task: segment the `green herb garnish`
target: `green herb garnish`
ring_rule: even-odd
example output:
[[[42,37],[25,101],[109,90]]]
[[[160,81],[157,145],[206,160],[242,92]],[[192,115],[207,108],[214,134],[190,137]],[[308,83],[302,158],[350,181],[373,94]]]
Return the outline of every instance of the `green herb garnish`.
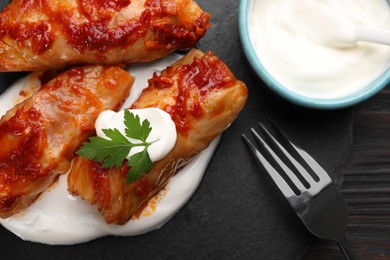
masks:
[[[141,124],[139,116],[134,114],[127,110],[125,110],[124,116],[125,132],[127,137],[141,142],[133,143],[130,141],[117,129],[102,129],[103,132],[109,139],[98,137],[93,137],[89,138],[89,142],[84,142],[83,145],[76,153],[81,156],[93,161],[100,162],[103,168],[119,168],[125,160],[131,149],[135,147],[144,147],[144,150],[131,156],[127,163],[131,167],[127,174],[127,184],[130,184],[142,177],[142,173],[148,173],[154,165],[150,158],[147,149],[151,144],[157,141],[147,142],[146,141],[152,129],[149,121],[145,119]]]

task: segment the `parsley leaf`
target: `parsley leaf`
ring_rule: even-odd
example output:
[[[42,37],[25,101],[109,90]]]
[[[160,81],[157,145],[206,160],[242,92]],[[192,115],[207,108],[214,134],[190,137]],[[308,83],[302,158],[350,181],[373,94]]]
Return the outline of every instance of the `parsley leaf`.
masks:
[[[137,180],[142,177],[142,172],[149,172],[153,166],[153,164],[146,149],[142,150],[144,151],[138,153],[131,156],[128,162],[128,165],[131,166],[131,167],[128,173],[127,184],[129,184]]]
[[[152,129],[148,120],[144,120],[141,125],[139,116],[134,114],[127,110],[125,110],[125,116],[124,114],[125,119],[125,123],[126,129],[125,128],[126,135],[130,138],[136,139],[145,142],[150,133]]]
[[[89,142],[83,143],[83,147],[77,151],[77,154],[90,160],[93,160],[102,163],[103,168],[113,168],[111,167],[119,168],[122,164],[132,147],[130,142],[116,129],[104,129],[103,131],[107,137],[108,137],[112,140],[108,140],[100,137],[91,137]]]
[[[148,120],[145,120],[141,123],[139,116],[134,114],[127,110],[124,111],[125,136],[117,129],[101,129],[108,139],[103,138],[98,136],[89,138],[89,142],[84,142],[83,145],[76,153],[81,156],[90,160],[102,163],[102,168],[119,168],[125,160],[132,148],[143,146],[144,148],[142,151],[131,156],[128,161],[128,165],[131,167],[127,174],[127,184],[130,184],[141,178],[143,173],[148,173],[154,165],[150,158],[147,148],[153,143],[157,141],[147,142],[146,141],[152,129]],[[140,141],[135,143],[131,142],[128,138]]]

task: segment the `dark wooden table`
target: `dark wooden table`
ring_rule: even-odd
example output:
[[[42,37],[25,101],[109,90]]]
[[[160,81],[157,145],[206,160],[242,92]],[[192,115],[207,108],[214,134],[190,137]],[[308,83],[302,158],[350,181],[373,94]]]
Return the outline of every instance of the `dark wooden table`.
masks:
[[[343,172],[344,176],[342,188],[342,192],[347,202],[349,210],[349,219],[346,230],[346,236],[354,250],[361,259],[390,259],[390,88],[387,88],[371,99],[355,107],[354,115],[353,142],[351,153]],[[307,253],[303,260],[316,259],[344,259],[336,243],[318,239]]]

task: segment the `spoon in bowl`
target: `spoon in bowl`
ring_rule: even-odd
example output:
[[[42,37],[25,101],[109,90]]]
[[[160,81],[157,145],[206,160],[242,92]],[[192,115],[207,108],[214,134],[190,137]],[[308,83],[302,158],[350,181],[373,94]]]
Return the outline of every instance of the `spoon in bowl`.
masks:
[[[364,41],[381,44],[386,45],[390,45],[390,33],[389,31],[371,28],[353,26],[355,33],[356,38],[355,42],[360,41]],[[351,44],[353,44],[352,41]]]
[[[307,34],[311,39],[319,44],[332,47],[341,48],[347,48],[355,46],[358,41],[363,41],[386,45],[390,45],[390,31],[365,27],[357,26],[343,16],[336,13],[327,6],[318,2],[306,6],[305,11],[304,22]]]

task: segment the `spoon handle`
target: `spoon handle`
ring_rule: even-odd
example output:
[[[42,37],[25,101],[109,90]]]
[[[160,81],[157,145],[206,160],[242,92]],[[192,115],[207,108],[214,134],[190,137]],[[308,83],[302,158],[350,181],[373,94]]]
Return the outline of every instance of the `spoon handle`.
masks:
[[[358,41],[365,41],[370,42],[387,45],[390,45],[390,31],[369,28],[359,27],[355,27],[356,37]]]

